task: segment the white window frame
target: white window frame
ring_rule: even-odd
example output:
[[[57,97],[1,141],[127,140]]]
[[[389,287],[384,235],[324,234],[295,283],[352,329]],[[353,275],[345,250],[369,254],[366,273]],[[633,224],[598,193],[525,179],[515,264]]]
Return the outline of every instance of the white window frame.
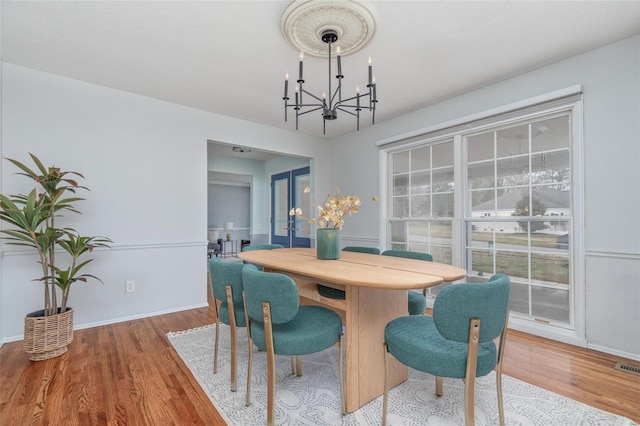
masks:
[[[570,320],[572,327],[514,317],[510,318],[509,326],[513,329],[572,344],[586,347],[585,317],[584,240],[583,123],[582,100],[582,89],[580,85],[571,87],[496,108],[376,142],[379,148],[380,216],[381,220],[379,232],[381,244],[386,247],[388,243],[389,202],[390,198],[389,165],[390,153],[432,143],[445,138],[454,138],[454,181],[456,189],[466,187],[466,168],[463,135],[516,121],[532,119],[538,116],[561,111],[569,111],[571,115],[572,137],[570,154],[571,168],[571,199],[573,214],[573,226],[570,232],[570,242],[569,257],[572,268],[571,272],[572,282],[570,302],[572,315]],[[454,214],[452,232],[452,264],[465,267],[464,228],[466,222],[465,211],[465,190],[456,190],[454,197]]]

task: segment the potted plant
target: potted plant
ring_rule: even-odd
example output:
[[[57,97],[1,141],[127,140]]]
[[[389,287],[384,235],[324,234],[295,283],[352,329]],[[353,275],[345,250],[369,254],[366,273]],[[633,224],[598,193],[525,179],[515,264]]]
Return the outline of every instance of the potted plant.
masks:
[[[73,205],[84,198],[68,195],[80,189],[88,190],[73,179],[74,176],[84,178],[79,172],[63,171],[56,167],[45,167],[35,155],[29,154],[36,166],[35,171],[15,159],[7,159],[22,171],[19,173],[33,180],[36,186],[28,194],[8,195],[0,194],[0,219],[11,225],[8,229],[0,230],[9,244],[31,247],[37,252],[42,275],[33,280],[43,282],[44,302],[43,309],[27,314],[25,318],[25,333],[24,348],[32,360],[42,360],[51,358],[65,353],[73,338],[73,309],[67,305],[72,284],[79,281],[84,283],[90,278],[103,282],[94,275],[80,273],[92,259],[80,259],[97,247],[108,247],[112,241],[108,238],[99,236],[83,236],[74,229],[57,227],[55,221],[66,212],[80,213]],[[61,250],[69,256],[58,256]]]

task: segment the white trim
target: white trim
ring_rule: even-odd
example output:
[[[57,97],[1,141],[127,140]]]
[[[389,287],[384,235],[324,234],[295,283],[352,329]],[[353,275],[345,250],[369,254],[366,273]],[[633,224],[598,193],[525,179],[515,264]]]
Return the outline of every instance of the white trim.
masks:
[[[96,322],[77,325],[74,324],[73,331],[119,323],[134,320],[146,318],[183,311],[200,308],[208,307],[208,303],[202,303],[204,304],[199,304],[181,307],[141,314],[117,318]],[[22,335],[11,336],[2,340],[2,343],[6,343],[23,340],[24,338],[24,334]]]
[[[616,252],[594,251],[585,251],[585,257],[597,257],[602,258],[621,259],[636,260],[640,260],[640,253],[626,252]]]
[[[115,243],[111,244],[111,248],[103,248],[99,247],[94,249],[93,252],[100,252],[114,250],[114,251],[125,250],[154,249],[179,248],[200,247],[206,247],[209,241],[192,241],[186,242],[169,243],[165,242],[155,243],[139,243],[117,244]],[[32,249],[20,249],[16,250],[5,250],[1,252],[1,256],[34,255],[37,253]],[[64,249],[57,249],[56,252],[64,253]]]
[[[640,355],[628,352],[622,351],[599,345],[587,344],[587,348],[593,350],[610,354],[637,361],[640,361]]]
[[[582,85],[575,85],[563,89],[504,105],[478,113],[469,115],[406,133],[377,141],[376,146],[381,147],[388,144],[442,130],[451,127],[462,125],[470,122],[479,120],[525,108],[569,96],[580,94],[582,93]]]

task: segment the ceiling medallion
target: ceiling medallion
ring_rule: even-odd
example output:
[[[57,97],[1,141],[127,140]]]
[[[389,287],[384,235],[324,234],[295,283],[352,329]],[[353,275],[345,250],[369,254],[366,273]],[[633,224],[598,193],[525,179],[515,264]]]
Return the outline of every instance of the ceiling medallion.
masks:
[[[298,130],[299,116],[320,110],[323,121],[323,134],[326,134],[326,120],[336,120],[340,111],[356,117],[356,130],[359,130],[360,111],[365,110],[372,112],[372,124],[375,124],[375,111],[377,102],[376,85],[370,58],[368,68],[368,80],[365,91],[360,92],[360,86],[356,86],[356,96],[343,96],[342,83],[344,76],[342,72],[341,56],[355,52],[367,44],[375,30],[375,22],[370,11],[360,3],[352,0],[299,0],[292,3],[285,11],[281,20],[281,27],[284,36],[293,47],[301,51],[297,79],[295,83],[295,102],[289,102],[289,73],[285,74],[284,91],[284,110],[286,123],[288,109],[293,109],[295,113],[296,130]],[[319,96],[304,89],[303,57],[304,52],[312,56],[328,58],[328,90]],[[332,55],[336,60],[336,75],[332,70]],[[335,84],[335,92],[332,88],[332,77],[337,80]]]
[[[329,29],[337,33],[341,55],[348,55],[361,49],[368,43],[375,33],[375,20],[371,11],[361,2],[350,0],[298,0],[291,3],[284,12],[281,19],[281,30],[284,37],[295,50],[301,51],[308,55],[318,57],[327,57],[327,45],[322,39],[322,34]]]

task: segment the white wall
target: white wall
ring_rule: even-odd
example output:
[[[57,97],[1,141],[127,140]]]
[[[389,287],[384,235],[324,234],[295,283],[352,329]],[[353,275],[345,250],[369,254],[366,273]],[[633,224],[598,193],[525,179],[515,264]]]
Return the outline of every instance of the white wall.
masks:
[[[610,45],[440,103],[332,140],[332,183],[361,196],[379,191],[378,172],[378,151],[375,142],[575,85],[582,85],[584,92],[584,174],[585,242],[586,338],[590,347],[640,360],[640,224],[640,100],[640,35]],[[347,222],[342,237],[351,238],[368,237],[378,223],[378,213]],[[355,159],[370,166],[353,168],[349,163]],[[384,108],[382,100],[378,108]]]
[[[316,147],[319,139],[196,110],[9,64],[3,62],[2,97],[2,156],[29,162],[28,152],[33,152],[47,163],[83,173],[90,189],[81,205],[82,214],[69,223],[84,233],[108,236],[114,240],[113,249],[98,252],[88,270],[104,280],[105,286],[95,282],[74,285],[69,304],[74,307],[76,328],[78,328],[206,305],[207,139],[315,158],[328,169],[328,155]],[[24,314],[42,308],[41,286],[30,281],[38,276],[38,266],[30,252],[3,245],[1,258],[2,306],[0,342],[22,339]],[[0,193],[26,192],[29,181],[14,174],[11,165],[3,160]],[[136,280],[137,292],[124,294],[124,281]]]

